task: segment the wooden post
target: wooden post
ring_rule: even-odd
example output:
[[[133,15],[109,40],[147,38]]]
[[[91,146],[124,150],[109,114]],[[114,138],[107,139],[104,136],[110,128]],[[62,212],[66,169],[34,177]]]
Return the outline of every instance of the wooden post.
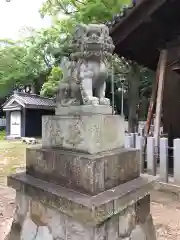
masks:
[[[157,94],[156,106],[155,117],[154,131],[155,143],[155,153],[159,153],[158,152],[157,150],[159,146],[160,128],[161,120],[162,104],[163,94],[164,84],[165,74],[167,62],[167,50],[162,50],[161,53],[161,59],[159,73],[159,78]]]
[[[150,127],[152,120],[155,107],[157,92],[159,80],[160,70],[160,66],[163,59],[163,55],[161,51],[160,54],[160,55],[157,68],[156,75],[156,79],[153,86],[152,93],[149,106],[147,118],[144,134],[145,137],[144,152],[146,152],[147,140],[148,135],[149,133]]]
[[[131,69],[131,73],[129,76],[129,85],[128,102],[129,108],[128,125],[128,132],[131,133],[135,133],[138,124],[137,120],[137,106],[139,103],[139,94],[140,76],[140,67],[135,63],[133,63]]]
[[[160,141],[160,180],[167,183],[168,181],[168,138],[161,138]]]
[[[160,64],[162,60],[162,52],[160,52],[160,55],[157,68],[156,75],[156,79],[153,86],[152,93],[149,106],[147,118],[145,129],[145,136],[147,136],[149,132],[152,119],[155,105],[157,93],[158,84],[159,80],[160,66]]]

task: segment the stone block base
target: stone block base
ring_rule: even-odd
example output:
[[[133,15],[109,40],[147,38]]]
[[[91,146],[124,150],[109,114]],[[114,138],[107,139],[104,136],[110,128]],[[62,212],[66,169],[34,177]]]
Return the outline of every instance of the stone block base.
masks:
[[[122,147],[124,144],[124,120],[121,116],[117,115],[97,115],[88,116],[90,115],[61,116],[42,116],[42,145],[45,147],[59,147],[88,153],[93,154],[118,148]]]
[[[155,178],[144,176],[92,197],[87,195],[83,194],[54,185],[24,174],[19,174],[9,178],[9,185],[13,186],[16,190],[16,210],[12,227],[8,240],[16,240],[19,234],[19,239],[24,240],[65,240],[69,239],[74,240],[100,240],[104,239],[109,240],[155,240],[156,238],[152,218],[150,212],[150,197],[148,193]]]
[[[123,148],[110,151],[99,154],[92,155],[73,151],[69,151],[56,148],[55,149],[49,148],[43,148],[40,146],[33,146],[35,147],[28,148],[26,154],[26,169],[27,173],[33,176],[44,180],[49,182],[53,182],[62,186],[70,188],[87,194],[94,195],[114,187],[118,185],[132,180],[139,177],[139,153],[135,150],[128,150]]]

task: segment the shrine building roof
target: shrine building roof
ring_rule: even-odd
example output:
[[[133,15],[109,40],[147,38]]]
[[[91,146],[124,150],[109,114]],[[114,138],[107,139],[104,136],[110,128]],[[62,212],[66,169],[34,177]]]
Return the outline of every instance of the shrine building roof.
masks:
[[[154,70],[156,69],[159,56],[159,50],[166,47],[180,35],[180,0],[137,0],[132,2],[130,6],[123,8],[122,12],[118,14],[113,17],[112,21],[106,22],[107,26],[109,27],[110,33],[115,45],[115,51],[119,56],[123,56],[128,59],[135,61],[139,64],[147,67]]]

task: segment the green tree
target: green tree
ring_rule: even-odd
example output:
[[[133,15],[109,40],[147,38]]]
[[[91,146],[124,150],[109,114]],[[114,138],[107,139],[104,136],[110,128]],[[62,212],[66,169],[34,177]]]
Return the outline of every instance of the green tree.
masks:
[[[110,0],[112,1],[106,0],[46,0],[43,5],[40,11],[41,15],[43,16],[47,14],[53,16],[61,14],[69,16],[75,19],[79,22],[88,23],[92,22],[101,23],[107,20],[111,20],[114,14],[119,13],[123,6],[131,4],[131,0]]]
[[[59,63],[63,55],[69,56],[69,48],[68,44],[71,39],[73,30],[75,25],[80,22],[85,23],[102,23],[106,21],[111,19],[115,13],[119,13],[123,6],[130,4],[131,0],[116,0],[112,1],[104,0],[80,0],[76,1],[72,0],[65,0],[61,1],[55,0],[48,0],[44,2],[44,3],[40,11],[42,16],[47,14],[51,15],[56,16],[56,20],[55,20],[53,28],[58,30],[59,43],[55,44],[59,47],[53,49],[54,55]],[[125,71],[127,71],[128,66],[127,62],[123,59],[118,58],[115,54],[112,60],[114,63],[115,75],[121,74]],[[60,21],[58,16],[61,14]],[[43,91],[44,94],[47,91]],[[57,38],[55,42],[57,43]],[[47,83],[45,86],[49,85]]]
[[[62,73],[59,67],[59,64],[63,56],[69,56],[70,50],[69,45],[75,25],[80,22],[85,23],[102,23],[112,19],[114,14],[122,14],[123,7],[131,3],[131,0],[66,0],[46,0],[43,5],[40,11],[42,16],[47,15],[47,14],[53,16],[54,23],[52,27],[38,31],[31,29],[25,29],[24,32],[26,36],[22,38],[22,42],[12,42],[8,40],[2,40],[0,50],[0,75],[1,76],[0,83],[2,87],[0,90],[0,94],[4,95],[15,85],[29,83],[37,84],[40,88],[42,85],[41,94],[49,96],[53,95],[57,86],[57,82],[62,78]],[[126,79],[127,95],[129,96],[129,89],[130,81],[134,81],[134,78],[131,73],[132,69],[131,62],[128,62],[124,59],[114,55],[112,59],[114,68],[115,90],[115,95],[120,96],[116,99],[120,99],[115,103],[121,105],[121,98],[118,89],[121,85],[121,79],[123,75]],[[140,101],[143,98],[148,98],[151,88],[152,75],[145,68],[140,68],[140,86],[137,87],[140,97]],[[111,71],[108,83],[108,89],[107,93],[108,97],[112,98],[111,87]],[[43,74],[47,76],[40,81],[39,76]]]
[[[43,85],[41,91],[41,95],[44,95],[50,97],[54,96],[56,92],[58,85],[63,76],[62,71],[60,68],[61,67],[53,67],[49,76],[48,76],[47,80]]]
[[[18,85],[25,84],[34,84],[34,79],[37,79],[39,75],[43,72],[47,70],[47,66],[43,58],[39,53],[34,51],[32,47],[33,46],[28,39],[23,39],[23,41],[9,41],[1,40],[0,43],[0,97],[6,96],[12,89]]]
[[[39,80],[38,76],[42,75],[42,73],[49,73],[53,67],[58,65],[62,56],[69,56],[69,43],[75,25],[80,22],[86,23],[93,22],[103,22],[112,18],[113,14],[118,12],[123,5],[129,3],[129,0],[122,0],[124,1],[116,0],[112,1],[102,0],[95,1],[91,0],[80,0],[76,1],[72,0],[47,0],[43,5],[41,11],[40,11],[42,15],[49,14],[54,16],[55,15],[61,14],[61,18],[56,17],[52,27],[38,31],[30,28],[22,29],[26,36],[22,36],[21,41],[2,40],[0,46],[0,76],[1,78],[0,83],[1,87],[0,92],[0,96],[4,96],[16,86],[26,84],[31,84],[36,85],[43,84],[42,81],[38,82]],[[49,82],[44,84],[41,93],[44,94],[50,93],[49,89],[52,82],[53,72],[50,78],[47,78]],[[44,90],[47,86],[48,90]]]

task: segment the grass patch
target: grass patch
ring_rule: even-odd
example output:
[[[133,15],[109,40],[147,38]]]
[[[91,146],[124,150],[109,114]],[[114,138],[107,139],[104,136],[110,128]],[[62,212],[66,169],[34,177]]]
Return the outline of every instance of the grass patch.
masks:
[[[4,139],[6,135],[6,134],[5,130],[0,130],[0,140],[4,140]]]
[[[0,184],[1,184],[5,183],[6,177],[11,174],[14,173],[25,166],[25,152],[27,145],[22,143],[21,141],[13,141],[1,140],[0,143]]]

